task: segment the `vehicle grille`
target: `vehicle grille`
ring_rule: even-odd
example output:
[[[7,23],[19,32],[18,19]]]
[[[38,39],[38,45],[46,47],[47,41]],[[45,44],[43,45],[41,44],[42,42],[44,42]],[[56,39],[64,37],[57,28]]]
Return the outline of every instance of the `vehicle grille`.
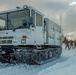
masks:
[[[6,44],[6,40],[2,40],[2,44]]]
[[[7,36],[3,37],[0,37],[0,44],[12,44],[12,42],[13,36]]]
[[[7,40],[7,44],[11,44],[12,42],[12,40]]]
[[[0,40],[0,44],[12,44],[12,40]]]
[[[7,37],[0,37],[0,39],[13,39],[13,36],[9,36]]]

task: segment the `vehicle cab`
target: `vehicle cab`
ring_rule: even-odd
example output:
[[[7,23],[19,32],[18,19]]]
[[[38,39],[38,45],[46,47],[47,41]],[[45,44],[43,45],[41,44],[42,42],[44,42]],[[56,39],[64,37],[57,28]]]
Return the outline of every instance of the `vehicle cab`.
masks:
[[[43,15],[44,17],[44,15],[33,8],[32,7],[24,6],[22,7],[24,8],[19,8],[12,10],[1,12],[0,13],[0,45],[14,45],[14,46],[18,45],[16,46],[21,45],[37,45],[44,44],[43,40],[44,42],[43,36],[44,38],[43,31],[44,19]]]

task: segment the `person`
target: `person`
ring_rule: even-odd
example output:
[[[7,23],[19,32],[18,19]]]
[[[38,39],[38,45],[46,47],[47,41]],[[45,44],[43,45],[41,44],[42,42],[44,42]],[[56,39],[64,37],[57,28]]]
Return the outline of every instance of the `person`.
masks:
[[[65,37],[64,36],[63,43],[65,44],[67,38]]]
[[[67,47],[69,51],[70,50],[68,38],[65,43],[66,44],[65,49],[66,51]]]
[[[76,40],[74,40],[74,48],[76,48]]]
[[[67,38],[65,37],[63,42],[65,43],[65,51],[68,47],[68,51],[70,49],[69,44],[69,42]]]
[[[71,48],[74,49],[74,44],[73,40],[70,40],[70,50]]]

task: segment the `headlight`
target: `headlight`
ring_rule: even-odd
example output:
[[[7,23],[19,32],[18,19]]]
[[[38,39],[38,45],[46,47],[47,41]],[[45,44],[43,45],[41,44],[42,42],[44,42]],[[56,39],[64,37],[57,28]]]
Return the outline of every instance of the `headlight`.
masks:
[[[22,39],[21,42],[22,43],[26,43],[26,39]]]
[[[6,52],[4,51],[2,51],[2,54],[6,54]]]

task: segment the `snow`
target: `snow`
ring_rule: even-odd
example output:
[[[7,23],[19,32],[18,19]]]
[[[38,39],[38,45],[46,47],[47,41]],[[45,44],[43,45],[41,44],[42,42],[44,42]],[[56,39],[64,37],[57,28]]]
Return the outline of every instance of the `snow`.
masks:
[[[56,63],[56,64],[45,69],[39,72],[38,75],[75,75],[76,73],[76,49],[72,50],[74,49],[72,49],[68,51],[68,48],[66,51],[64,48],[63,46],[63,52],[61,56],[61,59],[63,57],[67,59],[62,62]]]
[[[69,49],[65,50],[64,48],[64,44],[63,47],[63,49],[61,57],[58,59],[47,63],[42,65],[34,65],[20,64],[11,64],[5,63],[7,64],[1,63],[0,64],[0,75],[75,75],[76,73],[76,47],[75,49],[67,50]]]

